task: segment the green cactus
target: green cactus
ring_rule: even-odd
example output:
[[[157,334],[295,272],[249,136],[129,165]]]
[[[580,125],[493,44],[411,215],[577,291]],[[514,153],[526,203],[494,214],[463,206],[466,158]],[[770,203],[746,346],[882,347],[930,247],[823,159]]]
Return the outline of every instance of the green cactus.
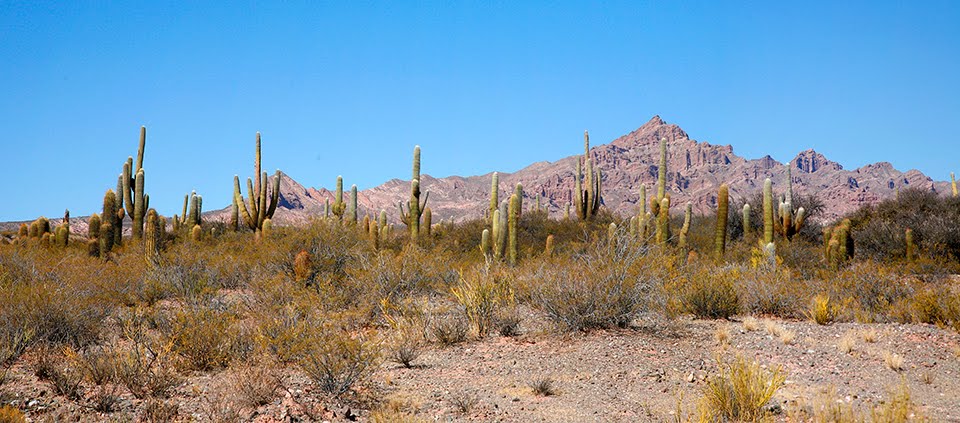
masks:
[[[681,249],[686,249],[688,242],[687,240],[692,218],[692,203],[687,201],[685,208],[684,218],[684,222],[679,234],[679,238],[678,245]]]
[[[914,235],[912,229],[908,228],[905,231],[905,246],[906,244],[905,252],[907,260],[911,261],[915,260],[917,248],[914,242]]]
[[[952,193],[953,197],[958,197],[958,189],[954,173],[952,172],[950,173],[951,181]]]
[[[744,204],[742,211],[742,217],[743,237],[745,241],[752,233],[753,228],[751,222],[751,208],[749,204]]]
[[[492,224],[494,212],[497,210],[499,203],[499,179],[498,172],[494,172],[492,176],[490,198],[488,209],[488,216],[487,214],[488,223]]]
[[[523,201],[524,195],[523,188],[521,183],[517,183],[515,187],[514,194],[517,195],[518,201],[518,220],[522,216],[523,210]]]
[[[718,206],[717,219],[715,233],[715,255],[718,260],[724,256],[727,233],[729,198],[729,189],[726,183],[720,185],[718,193]]]
[[[658,216],[656,241],[662,245],[667,245],[671,237],[669,221],[670,196],[665,196],[660,202],[659,212]]]
[[[379,214],[378,224],[381,229],[382,231],[382,229],[387,227],[387,214],[385,210],[381,210]]]
[[[822,230],[823,255],[825,262],[830,263],[830,242],[832,238],[833,228],[828,226],[824,226]]]
[[[351,185],[351,192],[350,203],[348,211],[349,224],[356,224],[358,221],[358,188],[356,184]]]
[[[569,220],[570,218],[570,213],[571,203],[568,202],[565,207],[563,219],[565,220]]]
[[[334,203],[329,205],[328,209],[338,218],[336,219],[342,220],[346,210],[346,204],[343,199],[343,180],[342,176],[338,176],[337,178],[335,194],[335,199]]]
[[[102,222],[100,226],[98,239],[99,241],[99,249],[100,255],[105,257],[112,249],[114,237],[114,226],[108,222]]]
[[[485,228],[482,232],[480,248],[483,255],[489,259],[492,255],[490,239],[490,229]],[[491,221],[493,219],[491,216]],[[493,211],[496,213],[496,210]]]
[[[106,234],[110,236],[109,242],[101,238],[100,250],[102,254],[110,252],[115,243],[116,237],[116,231],[122,231],[122,228],[117,211],[118,211],[117,197],[113,190],[109,190],[104,194],[103,205],[103,209],[101,217],[101,227],[107,226],[109,230]],[[99,235],[102,238],[105,234],[103,228]]]
[[[160,225],[160,219],[156,210],[152,208],[147,211],[144,234],[144,253],[149,263],[155,263],[159,257],[162,246],[164,230]]]
[[[602,202],[601,185],[602,174],[599,168],[594,172],[592,158],[590,154],[589,143],[589,135],[587,131],[584,132],[584,153],[583,157],[577,159],[575,179],[574,198],[574,205],[578,216],[581,221],[590,221],[597,213]],[[584,181],[583,168],[586,168],[586,178]]]
[[[365,216],[365,221],[367,226],[366,230],[372,246],[375,251],[380,249],[380,230],[378,221],[375,219],[369,219],[369,216]]]
[[[800,231],[805,221],[805,209],[802,207],[794,211],[792,204],[793,195],[792,190],[792,184],[791,167],[789,164],[786,168],[787,179],[786,184],[786,196],[781,201],[778,208],[780,218],[779,223],[782,236],[788,240],[792,240],[793,236]]]
[[[268,192],[267,184],[269,180],[266,172],[261,172],[261,136],[257,131],[254,166],[255,170],[254,180],[247,179],[248,200],[249,204],[245,203],[240,190],[239,176],[235,175],[234,180],[234,197],[239,209],[240,214],[248,227],[256,232],[263,231],[264,221],[273,217],[279,202],[281,175],[280,169],[276,170],[273,181],[272,192]]]
[[[133,238],[137,240],[142,239],[145,214],[149,206],[149,197],[145,192],[145,173],[143,165],[145,146],[146,130],[142,125],[140,132],[139,145],[136,162],[129,156],[123,167],[123,172],[121,176],[121,191],[116,194],[123,204],[118,204],[119,209],[125,207],[125,214],[130,216],[133,222],[132,229]],[[119,215],[119,220],[114,226],[119,230],[122,226],[123,215]]]
[[[763,193],[763,204],[764,226],[764,233],[763,244],[765,244],[773,242],[774,230],[772,182],[769,178],[768,178],[764,180]]]
[[[194,242],[201,242],[202,240],[203,234],[202,227],[199,225],[194,225],[191,230],[191,240]]]
[[[640,195],[638,203],[639,206],[638,217],[641,217],[645,215],[647,211],[647,196],[646,189],[645,185],[641,185],[640,190]]]
[[[515,193],[510,197],[507,228],[508,236],[508,262],[511,266],[516,265],[518,256],[517,234],[520,215],[520,201],[519,196]]]
[[[94,213],[94,214],[90,216],[88,223],[88,239],[95,239],[99,237],[99,232],[101,223],[101,219],[98,214]]]
[[[87,242],[87,252],[90,257],[100,257],[99,248],[99,240],[96,238],[89,238]]]
[[[548,257],[552,257],[554,252],[555,245],[555,239],[553,234],[549,234],[546,239],[545,246],[544,254]]]
[[[658,170],[657,197],[657,201],[659,202],[666,196],[667,170],[667,138],[661,138],[659,147],[660,149],[660,158]]]
[[[18,230],[18,238],[20,239],[24,239],[28,238],[30,234],[30,230],[28,225],[24,223],[21,223]]]
[[[231,207],[231,215],[229,223],[229,227],[231,231],[235,232],[239,230],[239,209],[237,203],[236,197],[233,197]]]
[[[70,227],[70,214],[69,210],[65,210],[63,220],[60,227],[63,231],[62,235],[60,235],[59,244],[65,247],[69,245]]]
[[[414,244],[418,243],[420,228],[420,223],[423,211],[426,206],[429,196],[429,192],[426,193],[422,203],[420,201],[421,194],[420,179],[420,145],[414,147],[413,169],[412,174],[410,199],[406,202],[408,211],[404,210],[402,202],[399,203],[401,219],[407,226],[410,234],[410,241]]]
[[[426,207],[423,214],[423,221],[424,231],[427,237],[430,237],[432,234],[432,212],[430,208]]]
[[[492,242],[493,249],[492,254],[495,259],[499,260],[503,257],[505,250],[507,227],[507,203],[501,204],[500,209],[494,211],[491,230]]]

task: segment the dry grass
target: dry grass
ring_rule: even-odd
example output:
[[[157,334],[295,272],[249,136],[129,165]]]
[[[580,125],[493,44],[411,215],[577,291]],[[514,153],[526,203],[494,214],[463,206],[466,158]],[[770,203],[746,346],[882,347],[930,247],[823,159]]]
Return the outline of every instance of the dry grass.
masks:
[[[760,330],[760,322],[755,318],[751,316],[746,316],[748,317],[743,318],[742,324],[745,331],[755,331]]]
[[[898,354],[888,351],[883,351],[881,354],[884,365],[888,368],[895,371],[899,372],[904,369],[904,361],[903,357]]]
[[[838,341],[837,346],[838,350],[845,354],[849,354],[853,352],[856,346],[856,338],[854,334],[850,332],[848,332],[841,337]]]
[[[771,320],[765,320],[763,324],[766,333],[780,340],[784,345],[790,345],[794,343],[796,339],[796,332],[791,331]]]
[[[528,385],[531,389],[534,395],[541,396],[553,396],[557,395],[557,390],[554,379],[550,377],[539,377],[529,382]]]
[[[864,330],[861,334],[863,341],[867,343],[875,343],[879,340],[880,336],[878,332],[874,329]]]
[[[731,339],[731,333],[730,329],[728,325],[719,325],[715,330],[714,334],[714,338],[720,346],[729,346]]]
[[[700,409],[701,414],[711,421],[758,421],[768,417],[770,413],[764,408],[786,379],[781,367],[777,367],[772,370],[764,370],[757,362],[750,362],[738,355],[729,363],[719,363],[719,372],[708,380],[703,392]]]
[[[462,416],[469,415],[474,409],[479,402],[479,398],[474,394],[470,392],[463,392],[453,396],[449,401],[456,413]]]
[[[811,301],[807,314],[810,319],[820,325],[827,325],[833,322],[836,318],[839,308],[836,304],[832,303],[830,297],[827,295],[822,293],[815,296]]]

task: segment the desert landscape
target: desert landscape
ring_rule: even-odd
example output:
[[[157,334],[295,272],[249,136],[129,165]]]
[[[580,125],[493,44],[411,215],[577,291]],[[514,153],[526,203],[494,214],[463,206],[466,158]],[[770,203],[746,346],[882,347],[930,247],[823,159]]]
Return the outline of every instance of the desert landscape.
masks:
[[[109,422],[167,423],[436,422],[890,423],[960,422],[960,191],[955,177],[960,116],[960,2],[947,0],[767,2],[571,1],[70,2],[0,1],[0,107],[3,195],[0,204],[0,423]]]

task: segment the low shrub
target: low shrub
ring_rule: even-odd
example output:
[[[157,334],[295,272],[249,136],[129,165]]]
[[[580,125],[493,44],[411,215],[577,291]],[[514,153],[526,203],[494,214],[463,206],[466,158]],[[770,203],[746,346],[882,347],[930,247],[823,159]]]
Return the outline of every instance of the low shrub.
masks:
[[[740,307],[739,295],[735,289],[734,282],[740,274],[734,270],[713,269],[707,270],[699,269],[690,275],[680,290],[680,301],[685,311],[694,314],[697,318],[718,319],[727,319],[739,313]]]
[[[730,363],[719,363],[719,372],[708,379],[703,391],[703,397],[701,401],[701,414],[709,421],[759,421],[769,416],[769,412],[765,407],[785,381],[785,375],[779,366],[771,370],[765,370],[756,362],[748,361],[738,354]]]
[[[313,348],[297,361],[299,366],[304,372],[323,391],[336,397],[346,393],[357,383],[366,378],[379,362],[381,353],[380,343],[358,337],[352,337],[345,333],[335,330],[328,330],[323,333],[322,337],[313,343]]]

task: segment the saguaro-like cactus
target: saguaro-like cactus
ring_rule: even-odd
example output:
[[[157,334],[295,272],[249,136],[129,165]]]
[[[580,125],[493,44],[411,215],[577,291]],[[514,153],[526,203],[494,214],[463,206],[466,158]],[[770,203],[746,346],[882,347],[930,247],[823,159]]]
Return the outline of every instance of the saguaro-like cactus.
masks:
[[[916,258],[916,252],[917,248],[914,242],[914,234],[911,228],[907,228],[905,231],[905,252],[907,260],[912,261]]]
[[[666,196],[660,200],[657,223],[657,232],[656,239],[659,244],[666,245],[669,241],[671,237],[669,221],[670,197]]]
[[[232,201],[231,210],[231,215],[229,225],[230,230],[235,232],[239,230],[239,210],[237,202],[236,197],[233,197]]]
[[[554,235],[550,234],[546,238],[544,254],[548,257],[554,256],[553,255],[553,254],[555,246],[555,240]]]
[[[721,259],[725,251],[725,247],[727,232],[728,217],[729,197],[729,189],[726,183],[720,185],[718,193],[718,206],[717,219],[715,233],[715,255],[717,259]]]
[[[432,235],[432,210],[427,206],[424,210],[423,215],[424,232],[428,237]]]
[[[520,214],[520,201],[517,194],[513,194],[510,199],[509,205],[508,228],[508,264],[513,265],[517,264],[518,254],[517,233]]]
[[[402,202],[399,204],[401,219],[407,226],[410,233],[411,242],[415,244],[419,241],[420,224],[421,218],[429,197],[429,191],[424,196],[423,202],[420,201],[421,194],[420,179],[420,147],[418,144],[414,149],[413,167],[410,197],[407,202],[407,206],[408,212],[404,210]]]
[[[272,190],[268,198],[267,184],[268,180],[266,172],[261,172],[261,137],[258,131],[256,137],[255,162],[255,181],[248,178],[247,183],[249,206],[245,203],[240,190],[239,176],[235,175],[234,180],[234,196],[243,219],[249,228],[257,232],[262,231],[265,220],[272,219],[279,202],[279,198],[281,177],[280,170],[276,171],[274,178]]]
[[[753,231],[751,220],[751,208],[749,204],[744,204],[742,211],[742,217],[743,235],[745,241]]]
[[[574,203],[578,217],[583,221],[588,221],[593,219],[602,203],[601,186],[601,179],[602,175],[599,168],[594,172],[592,159],[589,148],[589,136],[587,130],[584,133],[584,157],[578,158],[576,166],[574,197]],[[583,180],[583,167],[586,171],[586,180]]]
[[[118,231],[122,230],[117,212],[119,206],[116,201],[117,197],[113,190],[109,190],[104,194],[103,205],[103,213],[101,217],[101,229],[99,234],[100,240],[100,251],[102,255],[111,251],[114,245],[116,235],[114,231]],[[106,235],[110,239],[103,239]]]
[[[64,216],[60,226],[56,229],[55,236],[55,243],[59,246],[65,247],[69,245],[70,225],[70,215],[69,210],[65,210]]]
[[[667,171],[667,138],[661,138],[659,147],[660,151],[660,158],[658,171],[657,200],[659,203],[666,195]]]
[[[489,259],[492,254],[490,236],[490,229],[485,228],[482,232],[480,249],[483,255]]]
[[[764,227],[764,236],[763,241],[764,245],[773,242],[774,230],[773,202],[772,185],[772,181],[768,178],[764,180],[763,193],[763,205]]]
[[[499,209],[494,211],[491,237],[492,235],[493,257],[498,260],[502,258],[505,253],[507,240],[508,224],[508,203],[501,204]]]
[[[350,204],[348,212],[349,222],[352,224],[356,224],[358,220],[358,189],[356,184],[351,185],[351,195]]]
[[[154,208],[147,210],[144,234],[144,254],[149,262],[154,263],[159,257],[163,241],[163,236],[165,229],[161,227],[160,217]]]
[[[682,227],[680,231],[678,245],[681,248],[687,248],[687,239],[691,223],[692,217],[692,202],[687,202],[685,207],[684,222]]]
[[[336,181],[335,198],[333,203],[328,205],[328,210],[336,216],[341,221],[346,211],[346,204],[343,199],[343,180],[342,176],[338,176]]]
[[[497,209],[499,205],[499,180],[498,173],[494,172],[492,176],[490,198],[487,218],[488,222],[492,224],[493,220],[493,214]]]
[[[130,156],[125,163],[121,176],[121,192],[116,193],[123,203],[117,205],[121,208],[125,207],[125,214],[130,216],[133,222],[132,229],[133,238],[138,240],[142,238],[145,214],[149,206],[149,197],[145,192],[145,172],[143,168],[145,146],[146,130],[142,125],[140,131],[139,144],[136,162]],[[119,216],[119,222],[115,222],[114,228],[119,231],[121,227],[123,216]]]
[[[804,208],[802,206],[794,212],[792,204],[793,195],[792,194],[792,184],[791,167],[789,164],[786,169],[787,176],[786,187],[786,194],[784,199],[779,203],[778,210],[780,218],[779,221],[781,232],[784,238],[791,240],[794,235],[801,229],[806,217]]]

